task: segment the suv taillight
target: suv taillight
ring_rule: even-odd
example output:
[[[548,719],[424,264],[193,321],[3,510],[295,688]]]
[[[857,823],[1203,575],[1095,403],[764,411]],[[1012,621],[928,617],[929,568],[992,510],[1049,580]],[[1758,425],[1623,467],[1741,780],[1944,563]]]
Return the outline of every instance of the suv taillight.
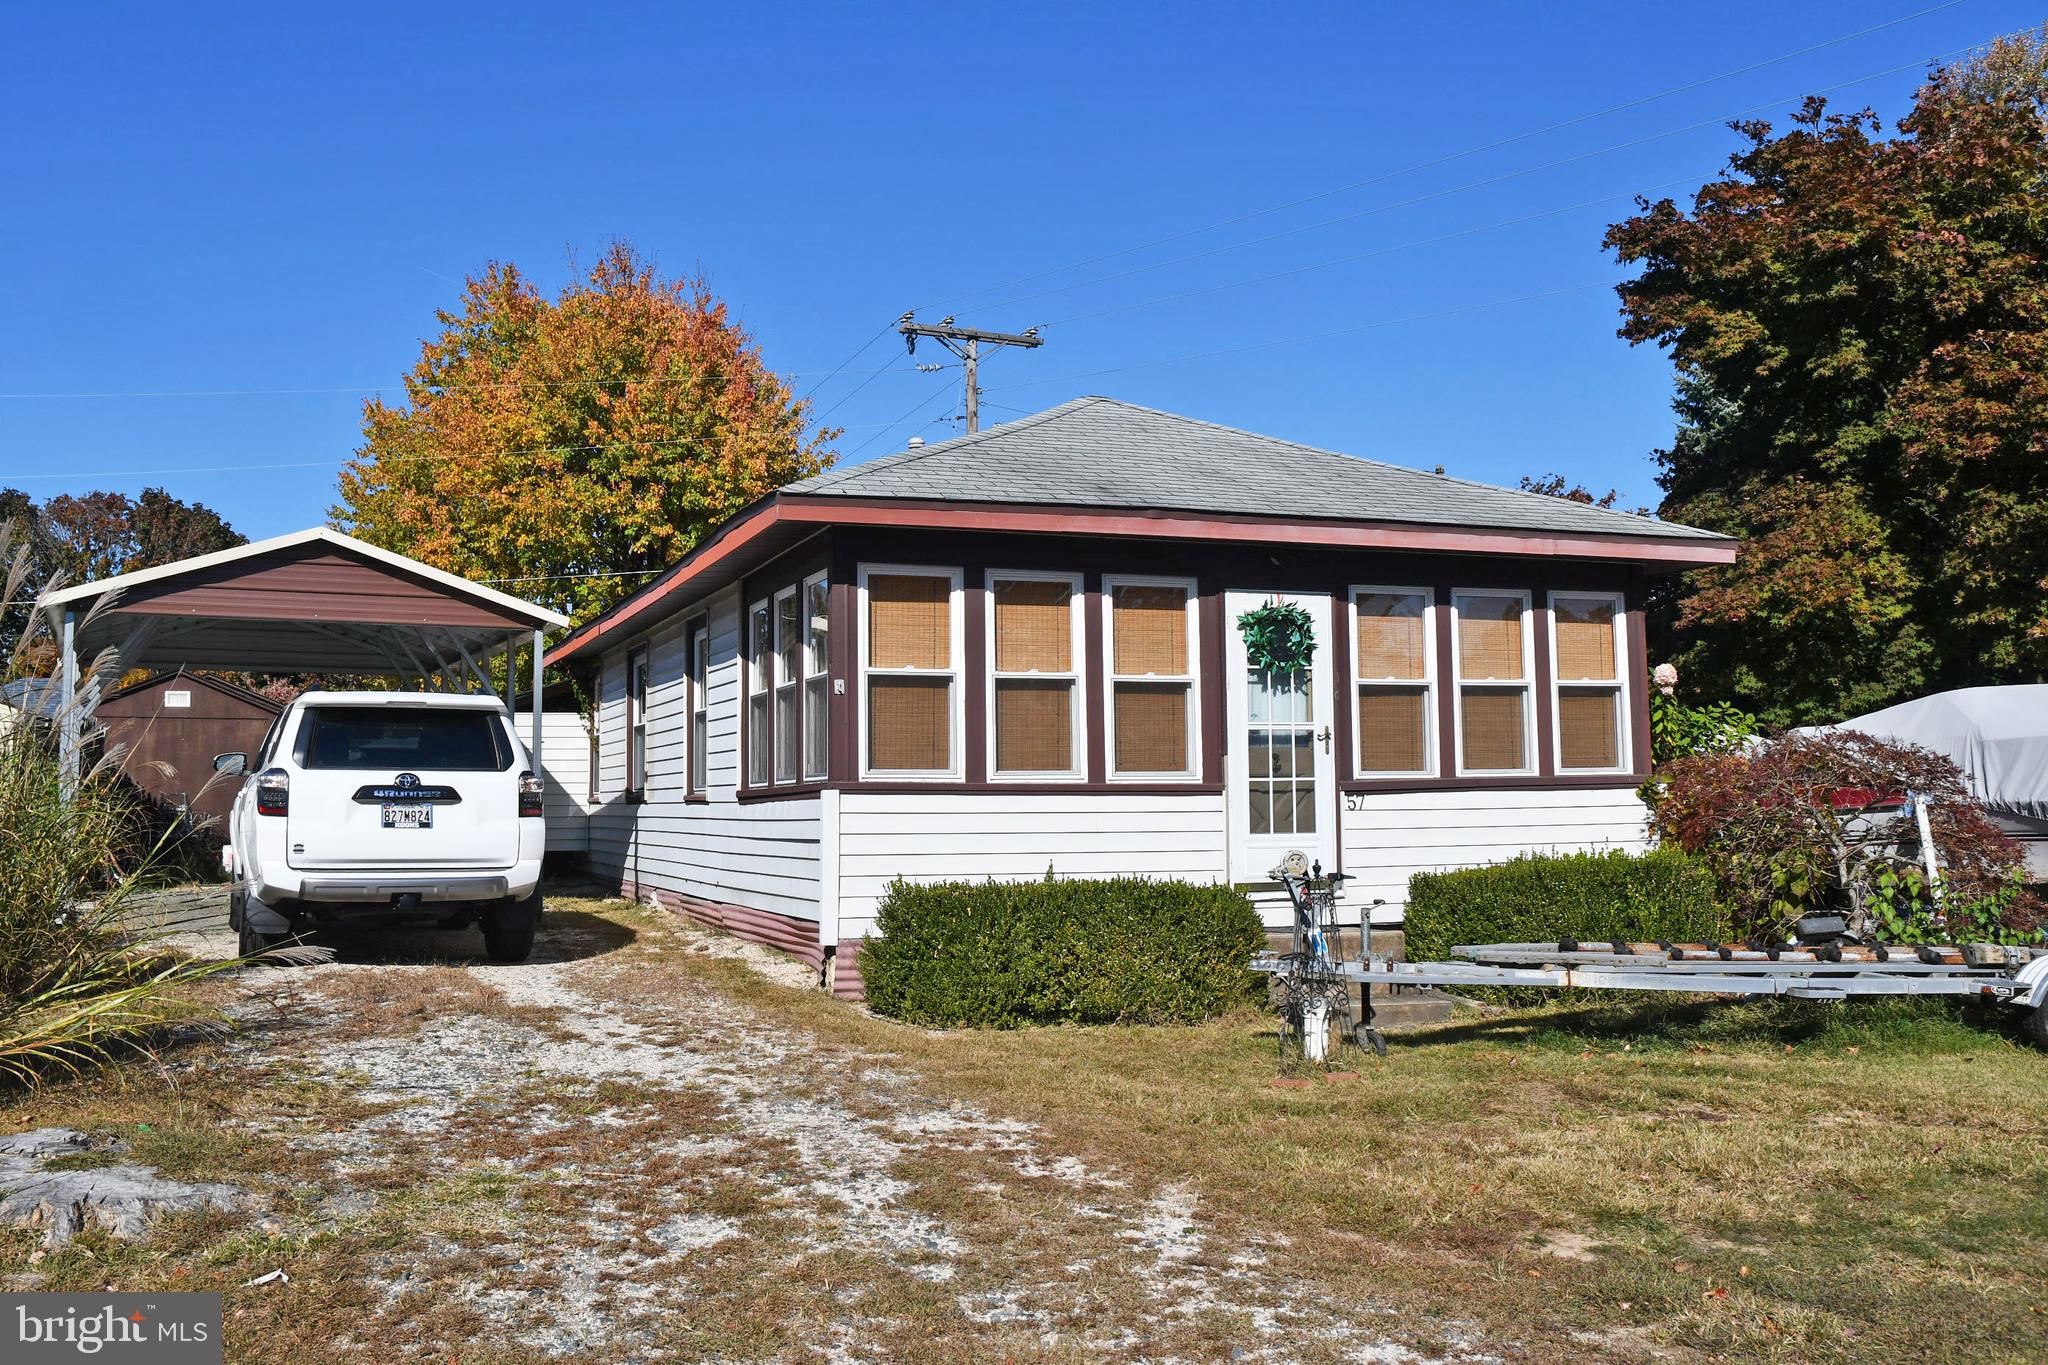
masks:
[[[289,774],[281,768],[271,768],[260,774],[256,781],[256,804],[259,815],[282,816],[288,814],[289,800]]]
[[[519,779],[518,814],[521,818],[543,817],[544,787],[542,780],[529,770],[521,772]]]

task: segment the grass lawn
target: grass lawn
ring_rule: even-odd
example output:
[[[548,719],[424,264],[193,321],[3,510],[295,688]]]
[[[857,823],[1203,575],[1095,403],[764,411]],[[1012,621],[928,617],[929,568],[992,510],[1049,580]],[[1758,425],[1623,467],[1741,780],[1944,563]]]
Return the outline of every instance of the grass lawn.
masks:
[[[1348,1048],[1337,1059],[1360,1078],[1276,1091],[1277,1053],[1270,1020],[1250,1017],[1191,1028],[1058,1028],[999,1033],[932,1033],[870,1018],[821,998],[792,997],[779,1006],[823,1037],[891,1056],[952,1093],[1040,1125],[1086,1159],[1192,1185],[1221,1217],[1291,1238],[1293,1262],[1273,1269],[1567,1352],[1641,1359],[1662,1348],[1720,1358],[1798,1361],[2048,1360],[2048,1059],[2000,1029],[1996,1015],[1962,1020],[1938,1007],[1729,1001],[1645,1007],[1567,1003],[1394,1037],[1384,1063]],[[745,997],[773,990],[727,970],[725,988]]]
[[[575,1359],[817,1359],[837,1340],[851,1359],[1232,1359],[1259,1283],[1296,1285],[1424,1353],[1472,1349],[1515,1360],[2041,1361],[2048,1353],[2048,1060],[1996,1026],[1921,1007],[1719,1004],[1646,1011],[1566,1002],[1394,1038],[1384,1063],[1345,1050],[1359,1078],[1279,1090],[1271,1020],[1251,1015],[1190,1028],[926,1032],[766,978],[641,906],[550,897],[551,932],[580,934],[589,957],[531,970],[364,963],[311,969],[262,988],[325,1008],[308,1023],[235,1045],[192,1044],[165,1059],[0,1101],[0,1132],[61,1122],[127,1141],[133,1156],[183,1179],[228,1179],[267,1191],[265,1210],[174,1219],[139,1246],[92,1235],[42,1258],[30,1232],[0,1234],[0,1279],[18,1288],[206,1288],[227,1294],[231,1361],[390,1356],[516,1361],[562,1356],[505,1335],[526,1296],[544,1307],[573,1270],[598,1325],[644,1289],[675,1309],[633,1354],[595,1346]],[[843,1182],[839,1134],[886,1136],[873,1210],[820,1208],[817,1181]],[[444,1048],[512,1033],[525,1040],[489,1086],[436,1090]],[[1190,1208],[1200,1233],[1160,1259],[1127,1230],[1157,1208]],[[672,1221],[738,1230],[705,1250],[663,1259],[636,1229]],[[1032,1124],[1033,1173],[1002,1143],[947,1124],[972,1111]],[[575,1068],[610,1019],[631,1067],[605,1078]],[[1184,1274],[1239,1294],[1166,1320]],[[1299,1340],[1264,1359],[1340,1359],[1343,1350],[1303,1328]],[[891,1249],[892,1230],[942,1229],[954,1251]],[[1021,1300],[1048,1307],[1040,1325],[971,1311]],[[242,1283],[276,1267],[290,1271],[291,1289]],[[431,1098],[393,1096],[392,1072]]]

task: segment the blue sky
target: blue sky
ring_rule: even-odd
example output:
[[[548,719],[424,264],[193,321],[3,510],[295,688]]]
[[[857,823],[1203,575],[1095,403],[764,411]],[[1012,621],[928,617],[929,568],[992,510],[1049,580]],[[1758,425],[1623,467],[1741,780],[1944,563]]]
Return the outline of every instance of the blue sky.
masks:
[[[1636,192],[1683,195],[1716,170],[1734,144],[1725,117],[1782,115],[1811,90],[1897,118],[1928,60],[2040,20],[2039,9],[1991,0],[1799,4],[1392,4],[604,6],[241,6],[15,7],[0,43],[0,299],[0,480],[40,495],[156,484],[214,507],[254,538],[320,522],[368,391],[395,384],[463,275],[496,258],[516,262],[551,288],[613,236],[629,237],[672,273],[703,269],[762,344],[769,363],[806,390],[909,307],[1005,330],[1044,325],[1046,346],[985,365],[986,422],[1094,392],[1330,447],[1496,482],[1552,470],[1654,505],[1650,451],[1670,437],[1666,360],[1615,338],[1614,267],[1598,240]],[[846,458],[864,459],[957,429],[958,373],[917,374],[889,334],[816,391]]]

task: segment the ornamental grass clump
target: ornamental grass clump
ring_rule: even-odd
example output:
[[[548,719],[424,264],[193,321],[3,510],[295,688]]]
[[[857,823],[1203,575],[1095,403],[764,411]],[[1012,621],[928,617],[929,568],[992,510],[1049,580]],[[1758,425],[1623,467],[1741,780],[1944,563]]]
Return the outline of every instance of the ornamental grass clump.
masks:
[[[31,1085],[52,1074],[77,1073],[127,1051],[142,1049],[170,1022],[217,1019],[180,989],[239,961],[200,962],[169,951],[148,928],[136,924],[129,899],[158,860],[163,844],[147,839],[132,788],[119,779],[119,752],[108,752],[72,783],[65,780],[57,739],[69,717],[62,706],[43,706],[40,699],[59,695],[54,679],[31,676],[27,704],[0,727],[0,1087]],[[32,673],[31,662],[51,655],[47,624],[27,588],[28,556],[13,525],[0,523],[0,614],[27,622],[3,661],[9,679]],[[111,669],[110,656],[85,669],[81,690]]]

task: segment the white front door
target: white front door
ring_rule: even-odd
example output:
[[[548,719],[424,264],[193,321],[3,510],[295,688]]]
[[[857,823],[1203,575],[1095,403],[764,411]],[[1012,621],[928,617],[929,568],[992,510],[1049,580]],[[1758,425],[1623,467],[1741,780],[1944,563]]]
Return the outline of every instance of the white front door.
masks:
[[[1297,849],[1332,872],[1337,868],[1337,810],[1330,673],[1332,597],[1327,593],[1227,592],[1225,613],[1227,721],[1226,757],[1230,876],[1235,883],[1265,881],[1287,852]],[[1306,609],[1314,623],[1315,652],[1308,667],[1288,672],[1250,668],[1237,617],[1270,602],[1294,604]]]

